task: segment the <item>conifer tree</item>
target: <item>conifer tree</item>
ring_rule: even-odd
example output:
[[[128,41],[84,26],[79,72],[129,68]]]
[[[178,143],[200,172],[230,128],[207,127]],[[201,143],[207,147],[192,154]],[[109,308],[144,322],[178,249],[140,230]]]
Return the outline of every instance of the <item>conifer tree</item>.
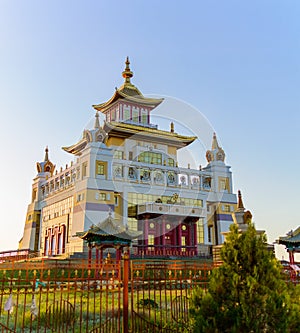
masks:
[[[282,274],[282,270],[273,253],[266,248],[266,235],[258,235],[253,224],[249,222],[247,230],[241,234],[236,224],[232,224],[221,252],[222,266],[213,270],[207,291],[200,289],[193,292],[191,313],[194,320],[194,333],[227,332],[233,333],[260,332],[298,332],[300,327],[300,315],[299,296],[293,286],[288,286]],[[294,331],[297,327],[298,331]]]

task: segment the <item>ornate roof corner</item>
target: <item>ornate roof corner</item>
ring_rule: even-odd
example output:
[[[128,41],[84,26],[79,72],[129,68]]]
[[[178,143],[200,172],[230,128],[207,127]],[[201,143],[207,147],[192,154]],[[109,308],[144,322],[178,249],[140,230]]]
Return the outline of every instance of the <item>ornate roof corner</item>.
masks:
[[[73,145],[69,146],[66,146],[62,147],[63,150],[69,153],[76,155],[76,156],[80,156],[82,154],[81,151],[86,147],[87,143],[88,143],[86,138],[82,138],[82,139]]]
[[[91,131],[89,130],[84,130],[83,135],[83,140],[84,138],[87,142],[88,143],[93,141],[93,137]]]
[[[69,146],[66,146],[62,147],[63,150],[74,155],[79,156],[82,154],[82,150],[85,149],[88,144],[88,143],[95,142],[101,142],[105,144],[108,136],[106,132],[100,124],[98,118],[99,116],[97,111],[94,129],[90,130],[86,129],[83,132],[82,139],[73,145]]]
[[[289,248],[298,247],[300,251],[300,225],[298,228],[293,231],[292,229],[290,232],[288,232],[286,236],[280,237],[279,238],[276,242],[279,244],[285,245],[285,246]]]

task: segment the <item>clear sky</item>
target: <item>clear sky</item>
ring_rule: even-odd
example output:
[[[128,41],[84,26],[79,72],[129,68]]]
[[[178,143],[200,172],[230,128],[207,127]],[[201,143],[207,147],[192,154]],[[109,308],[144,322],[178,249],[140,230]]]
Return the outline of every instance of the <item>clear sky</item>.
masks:
[[[78,1],[0,0],[0,121],[1,144],[0,250],[16,249],[22,235],[27,205],[30,200],[31,184],[36,172],[36,161],[43,161],[45,146],[49,146],[50,159],[60,168],[73,159],[60,149],[77,141],[86,125],[95,114],[91,105],[108,100],[116,87],[122,84],[121,74],[126,56],[130,57],[131,67],[134,72],[133,82],[145,94],[165,95],[189,104],[203,114],[216,132],[226,153],[226,161],[232,168],[235,191],[242,189],[245,206],[252,211],[257,229],[266,229],[269,243],[300,225],[299,195],[300,137],[300,2],[296,0],[247,0],[143,1]],[[205,156],[198,156],[201,164],[205,163]]]

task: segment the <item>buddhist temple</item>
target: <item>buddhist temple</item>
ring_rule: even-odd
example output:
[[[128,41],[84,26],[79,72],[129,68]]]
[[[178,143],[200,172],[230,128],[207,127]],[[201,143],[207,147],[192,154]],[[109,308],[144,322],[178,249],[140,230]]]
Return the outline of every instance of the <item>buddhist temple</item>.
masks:
[[[44,161],[37,163],[37,176],[33,179],[32,194],[25,220],[23,236],[19,244],[19,249],[29,249],[37,252],[42,256],[69,256],[75,253],[88,252],[95,242],[95,246],[105,248],[105,239],[111,241],[128,239],[131,254],[137,256],[174,257],[194,257],[211,255],[213,246],[224,243],[224,235],[233,221],[232,213],[236,210],[237,198],[233,190],[232,172],[225,161],[225,153],[218,141],[216,133],[212,133],[212,144],[206,155],[207,165],[197,169],[179,165],[178,160],[182,148],[189,146],[196,140],[197,136],[176,133],[174,122],[170,118],[170,130],[159,129],[159,124],[151,123],[151,112],[165,102],[163,98],[147,98],[132,82],[133,74],[128,57],[122,74],[123,82],[106,102],[93,105],[94,125],[84,130],[79,141],[63,145],[62,149],[72,158],[72,163],[58,169],[50,159],[50,152],[47,146]],[[112,238],[106,233],[110,230],[115,234]],[[121,234],[115,230],[116,225],[120,226]],[[97,244],[100,235],[102,245]],[[100,122],[100,114],[104,120]],[[66,143],[70,140],[66,135]],[[98,221],[106,221],[103,225]],[[138,238],[131,236],[140,234]]]

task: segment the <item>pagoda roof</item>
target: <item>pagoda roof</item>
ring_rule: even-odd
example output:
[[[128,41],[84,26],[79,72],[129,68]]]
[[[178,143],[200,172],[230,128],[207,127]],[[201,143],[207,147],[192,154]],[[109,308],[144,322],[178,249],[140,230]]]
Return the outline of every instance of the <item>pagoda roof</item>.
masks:
[[[119,100],[123,100],[137,104],[154,108],[160,104],[163,100],[163,98],[158,99],[154,98],[150,98],[144,97],[138,88],[131,83],[130,79],[133,75],[129,67],[130,63],[128,57],[125,63],[126,67],[122,74],[125,79],[123,85],[118,88],[116,88],[115,92],[111,98],[106,102],[99,104],[93,106],[93,108],[104,113],[110,108],[112,104]]]
[[[111,212],[109,212],[109,216],[103,221],[96,225],[93,224],[87,231],[77,232],[76,235],[82,239],[88,241],[95,238],[100,242],[109,239],[113,240],[114,242],[118,241],[130,241],[140,236],[141,232],[134,231],[126,229],[123,224],[120,223],[112,218]]]
[[[82,138],[82,139],[73,145],[69,146],[62,147],[63,150],[69,153],[76,155],[81,155],[81,151],[85,148],[88,142],[86,138]]]
[[[294,231],[292,231],[287,234],[288,235],[284,237],[280,237],[278,240],[278,243],[284,245],[288,246],[286,247],[293,246],[299,246],[300,248],[300,226]]]
[[[157,129],[157,128],[118,122],[105,122],[103,128],[107,132],[109,137],[116,137],[129,138],[134,135],[135,139],[143,140],[147,140],[153,142],[162,142],[168,143],[176,147],[184,147],[188,145],[198,138],[195,136],[186,136],[178,134],[174,132],[162,130]]]

